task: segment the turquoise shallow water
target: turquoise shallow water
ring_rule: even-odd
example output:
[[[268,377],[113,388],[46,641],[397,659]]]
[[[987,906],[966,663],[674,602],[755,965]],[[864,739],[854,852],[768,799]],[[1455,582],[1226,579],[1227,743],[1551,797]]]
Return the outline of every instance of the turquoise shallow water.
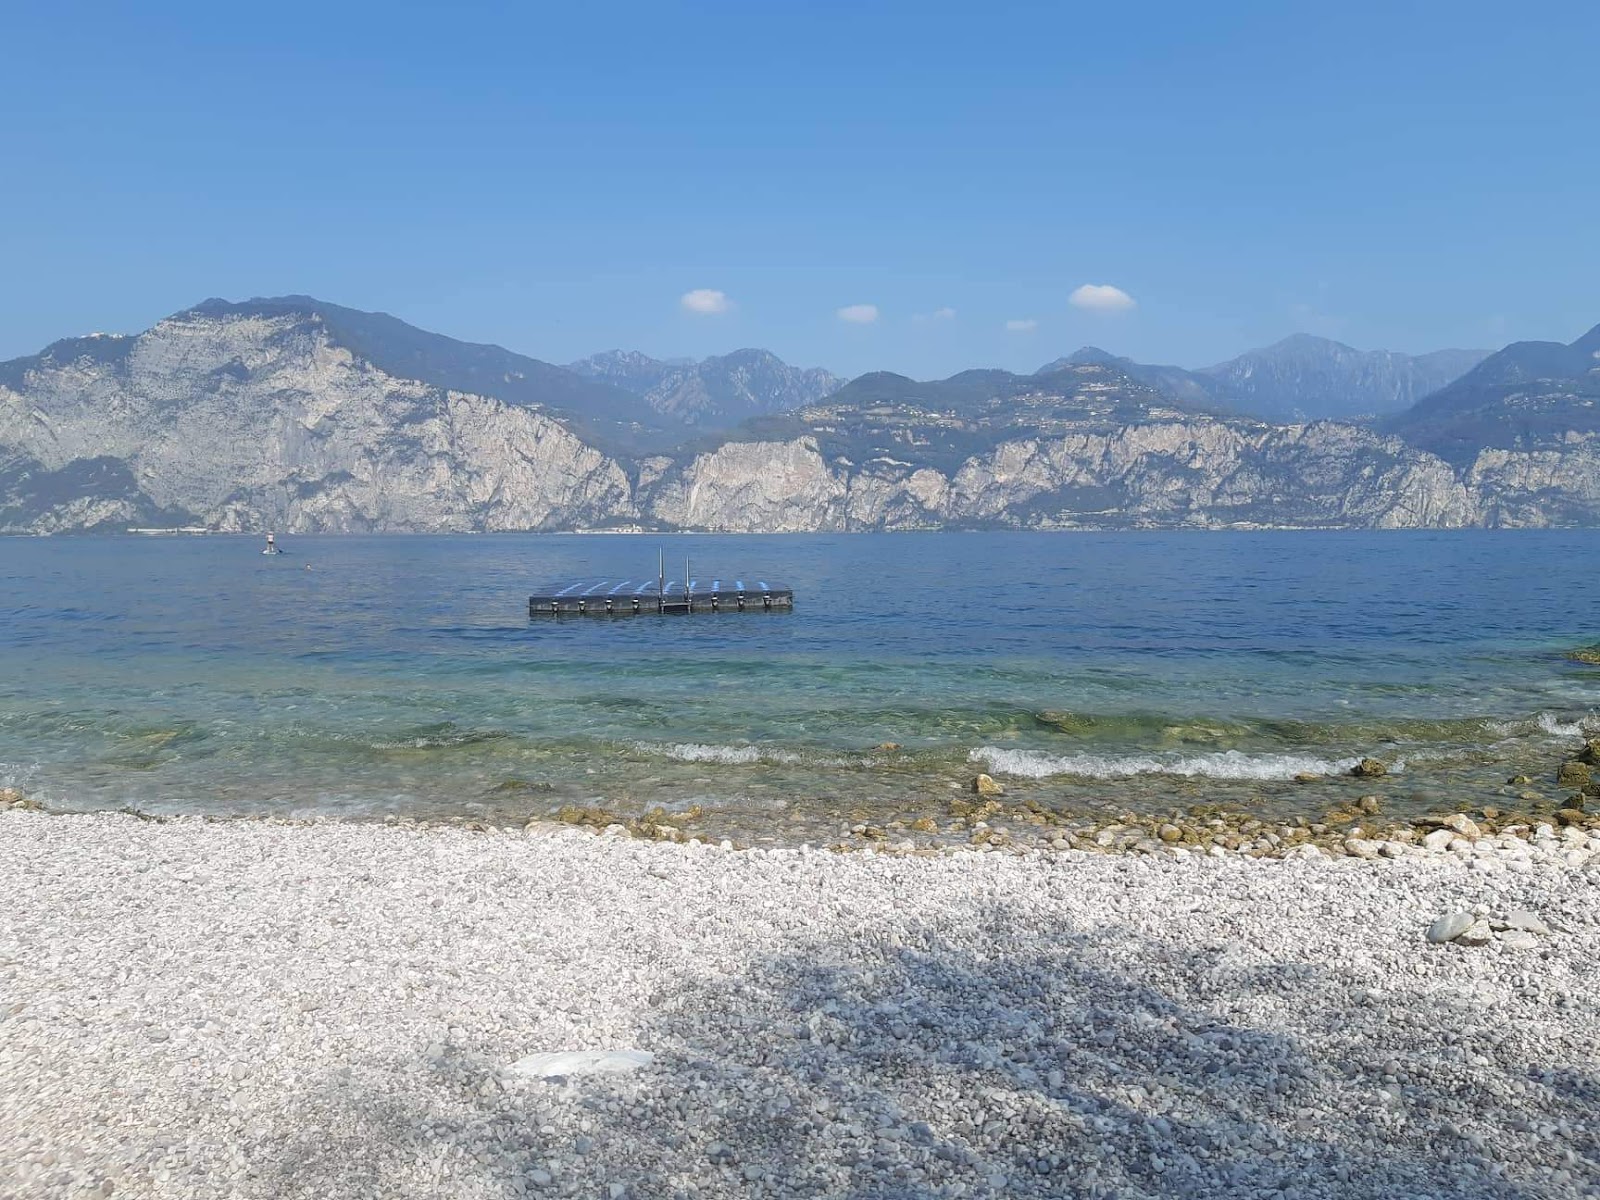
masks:
[[[980,769],[1046,806],[1160,806],[1201,796],[1272,808],[1329,800],[1290,781],[1297,772],[1332,773],[1371,753],[1401,768],[1386,785],[1400,802],[1502,797],[1509,773],[1547,768],[1600,708],[1600,670],[1566,661],[1563,650],[1600,640],[1600,536],[1592,532],[965,534],[734,537],[532,536],[290,538],[272,559],[248,538],[0,540],[0,779],[56,806],[240,813],[526,817],[572,802],[633,811],[698,804],[756,826],[938,810]],[[529,621],[525,595],[550,579],[651,573],[659,546],[673,565],[692,555],[697,576],[764,575],[795,587],[794,613]]]

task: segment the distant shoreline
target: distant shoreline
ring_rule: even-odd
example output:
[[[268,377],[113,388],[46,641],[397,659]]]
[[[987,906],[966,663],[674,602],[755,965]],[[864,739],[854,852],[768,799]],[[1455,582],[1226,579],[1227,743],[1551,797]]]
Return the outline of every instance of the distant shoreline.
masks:
[[[1492,534],[1521,535],[1600,532],[1600,525],[1486,526],[1408,526],[1404,527],[1257,525],[1066,526],[1038,528],[919,527],[915,528],[774,530],[644,529],[561,529],[324,531],[302,532],[274,528],[281,538],[460,537],[590,537],[795,537],[956,535],[967,536],[1016,535],[1116,535],[1273,533],[1406,535],[1411,534],[1448,535]],[[75,530],[51,532],[0,531],[0,538],[75,541],[79,540],[166,537],[196,537],[262,539],[269,530],[245,531],[189,527],[172,529]]]

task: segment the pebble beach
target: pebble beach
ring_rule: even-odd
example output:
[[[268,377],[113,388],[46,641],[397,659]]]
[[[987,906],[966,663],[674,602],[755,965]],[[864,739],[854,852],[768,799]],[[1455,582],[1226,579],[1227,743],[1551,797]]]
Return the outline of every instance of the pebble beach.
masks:
[[[0,812],[0,1197],[538,1197],[1553,1196],[1600,1195],[1600,841],[1575,829],[1407,846],[1393,857],[1331,856],[1310,845],[1273,859],[1174,847],[1143,855],[989,847],[921,854],[728,849],[550,827],[522,831],[217,820]]]

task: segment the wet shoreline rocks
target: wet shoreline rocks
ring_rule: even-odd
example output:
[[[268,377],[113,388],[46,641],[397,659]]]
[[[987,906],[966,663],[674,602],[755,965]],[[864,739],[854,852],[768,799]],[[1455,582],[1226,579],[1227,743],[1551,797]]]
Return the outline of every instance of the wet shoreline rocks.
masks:
[[[21,811],[38,811],[43,807],[38,800],[28,796],[20,789],[10,787],[0,788],[0,811],[16,810]]]
[[[1600,852],[1600,739],[1591,739],[1562,755],[1549,777],[1566,796],[1531,790],[1533,776],[1513,775],[1506,786],[1524,789],[1496,803],[1452,810],[1446,798],[1420,814],[1415,791],[1395,799],[1380,792],[1354,792],[1355,783],[1386,788],[1393,779],[1380,759],[1362,759],[1343,780],[1317,780],[1334,796],[1349,787],[1345,800],[1330,800],[1323,811],[1286,817],[1203,801],[1165,807],[1068,809],[1045,804],[1024,785],[1011,791],[985,773],[949,785],[956,794],[919,811],[886,811],[848,802],[812,801],[803,819],[781,808],[754,816],[706,806],[632,808],[601,803],[548,806],[547,786],[520,780],[499,791],[524,798],[525,816],[462,815],[440,819],[386,816],[382,823],[413,828],[461,828],[478,832],[517,827],[532,835],[557,826],[659,842],[752,846],[812,846],[841,853],[936,855],[975,849],[985,853],[1084,852],[1104,854],[1271,858],[1312,856],[1393,859],[1441,854],[1484,860],[1486,870],[1505,852],[1511,859],[1553,856],[1578,867]],[[207,816],[201,819],[327,824],[335,817]],[[0,793],[0,807],[40,808],[37,801],[13,790]],[[143,820],[164,821],[168,816],[127,809]]]

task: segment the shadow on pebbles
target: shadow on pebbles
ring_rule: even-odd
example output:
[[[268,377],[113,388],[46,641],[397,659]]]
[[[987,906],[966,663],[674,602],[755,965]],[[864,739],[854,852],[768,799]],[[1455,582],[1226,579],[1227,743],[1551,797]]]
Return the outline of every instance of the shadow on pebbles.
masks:
[[[283,827],[0,816],[0,867],[16,884],[0,921],[0,1196],[581,1197],[1564,1196],[1600,1194],[1600,1037],[1594,868],[1481,875],[1451,859],[1378,861],[963,855],[930,858],[720,850],[561,834],[533,838],[361,827]]]

